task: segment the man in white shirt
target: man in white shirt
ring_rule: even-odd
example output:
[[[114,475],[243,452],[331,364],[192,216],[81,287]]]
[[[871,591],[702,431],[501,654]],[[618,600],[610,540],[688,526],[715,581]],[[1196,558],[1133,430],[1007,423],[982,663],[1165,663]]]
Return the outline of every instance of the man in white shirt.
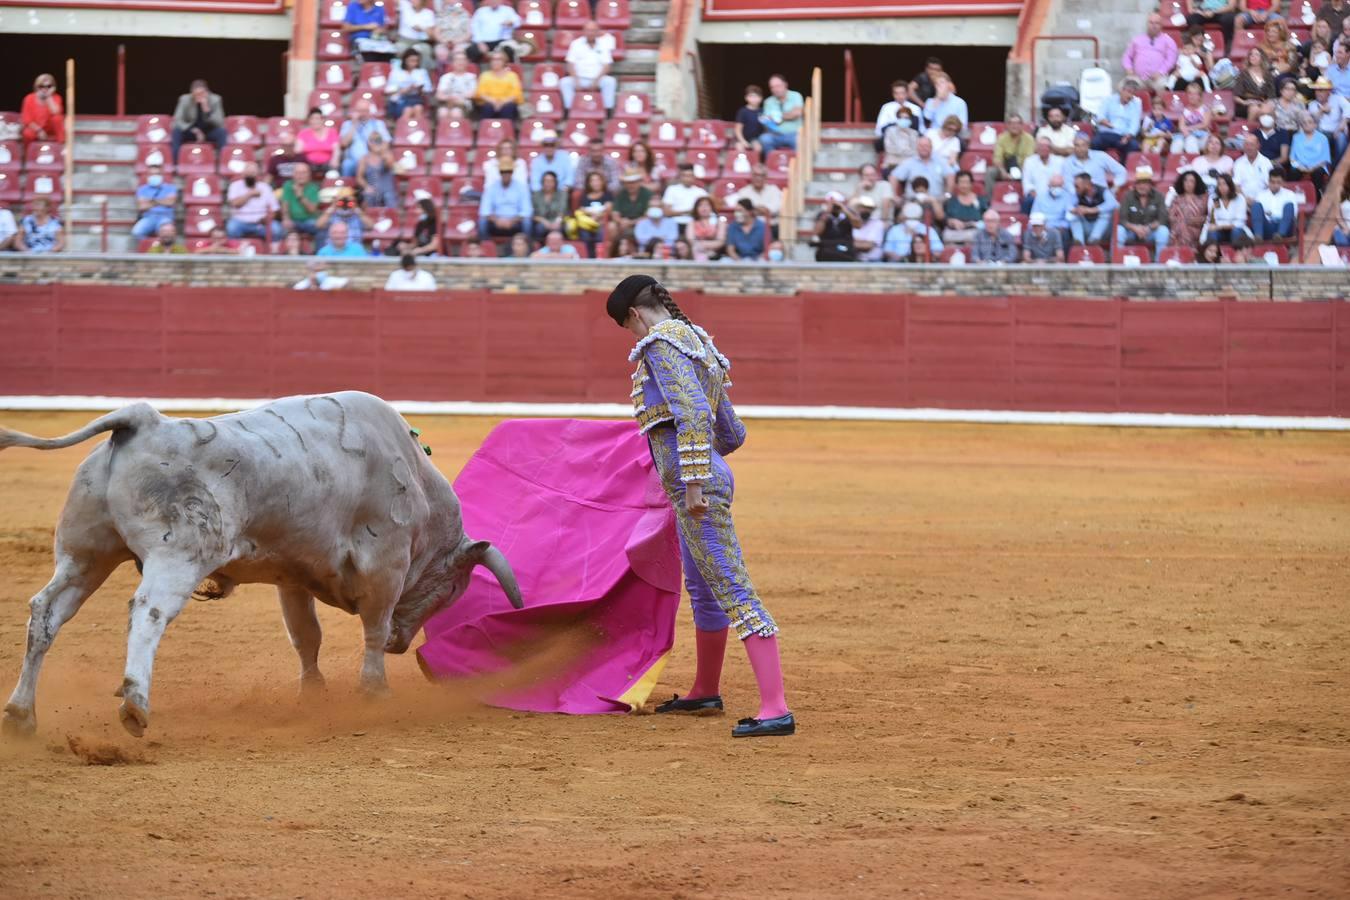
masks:
[[[1021,179],[1023,196],[1022,207],[1024,214],[1029,212],[1036,196],[1046,190],[1051,176],[1062,173],[1064,157],[1053,154],[1051,140],[1038,136],[1036,142],[1036,152],[1023,162]]]
[[[616,100],[617,80],[608,73],[613,64],[612,51],[615,43],[609,35],[602,35],[598,24],[593,20],[585,23],[582,36],[570,43],[566,58],[569,75],[559,81],[564,108],[570,110],[578,88],[585,90],[599,89],[607,115],[612,115]]]
[[[1258,195],[1251,208],[1251,220],[1253,235],[1257,242],[1293,237],[1299,203],[1299,196],[1284,186],[1283,174],[1278,170],[1271,170],[1268,187]]]
[[[483,63],[494,49],[512,37],[513,31],[521,25],[521,20],[515,9],[501,0],[485,0],[472,15],[470,26],[470,43],[466,49],[469,59],[475,63]],[[500,48],[507,54],[509,61],[514,62],[514,51],[509,45]]]
[[[904,80],[896,80],[891,87],[893,100],[881,106],[876,122],[875,131],[878,152],[882,150],[881,142],[888,127],[894,124],[900,123],[902,119],[910,119],[903,127],[917,128],[921,120],[922,111],[918,105],[909,100],[908,85]]]
[[[1232,176],[1236,186],[1250,204],[1266,189],[1273,166],[1270,160],[1259,153],[1260,142],[1256,135],[1249,133],[1243,139],[1243,155],[1234,162]]]
[[[665,215],[682,230],[691,220],[693,207],[698,200],[707,195],[707,191],[696,182],[693,166],[689,163],[680,163],[679,168],[679,180],[666,188],[661,199]]]
[[[1068,122],[1064,111],[1057,107],[1053,107],[1046,113],[1047,123],[1038,129],[1035,136],[1038,141],[1043,138],[1049,141],[1053,153],[1057,156],[1067,156],[1073,152],[1073,143],[1077,132]]]
[[[433,291],[437,289],[435,278],[431,273],[418,268],[416,257],[410,254],[404,254],[400,261],[400,268],[392,272],[388,277],[384,287],[385,291]]]

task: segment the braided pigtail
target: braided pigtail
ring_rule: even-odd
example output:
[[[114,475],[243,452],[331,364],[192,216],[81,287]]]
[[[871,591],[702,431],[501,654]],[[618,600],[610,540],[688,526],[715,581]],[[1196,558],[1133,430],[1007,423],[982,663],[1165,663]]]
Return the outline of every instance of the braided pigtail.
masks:
[[[659,284],[653,284],[648,288],[657,301],[664,307],[671,317],[692,327],[693,323],[681,309],[665,287]]]

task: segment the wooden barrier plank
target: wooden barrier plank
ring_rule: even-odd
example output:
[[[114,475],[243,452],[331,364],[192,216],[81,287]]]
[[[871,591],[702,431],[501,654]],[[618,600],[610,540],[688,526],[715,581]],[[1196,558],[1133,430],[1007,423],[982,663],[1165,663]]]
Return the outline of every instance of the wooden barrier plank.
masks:
[[[274,304],[273,333],[276,351],[273,355],[272,372],[273,392],[278,396],[301,393],[316,393],[350,389],[374,392],[378,391],[375,314],[372,292],[323,292],[319,293],[278,291]]]
[[[589,377],[590,347],[590,317],[587,312],[587,301],[580,296],[491,295],[486,301],[484,326],[485,346],[484,399],[532,402],[569,401],[585,396]]]
[[[58,357],[57,313],[54,287],[50,285],[6,285],[0,295],[0,391],[11,394],[47,394],[57,392],[56,365]]]
[[[61,284],[56,286],[58,326],[57,380],[63,385],[63,393],[163,396],[163,314],[160,290],[147,288],[110,288],[105,286]]]
[[[480,292],[460,292],[423,295],[378,292],[378,360],[381,397],[415,400],[481,400],[485,396],[484,381],[485,343],[483,337],[485,295]]]

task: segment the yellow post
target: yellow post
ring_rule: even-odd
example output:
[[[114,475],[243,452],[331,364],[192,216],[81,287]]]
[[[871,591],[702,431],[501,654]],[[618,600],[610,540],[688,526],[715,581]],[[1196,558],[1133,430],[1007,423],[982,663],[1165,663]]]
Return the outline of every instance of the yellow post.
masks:
[[[69,57],[66,62],[66,78],[67,86],[65,112],[66,118],[64,156],[64,181],[65,219],[67,229],[73,204],[73,178],[74,160],[73,149],[75,134],[75,104],[76,100],[75,83],[75,60]]]

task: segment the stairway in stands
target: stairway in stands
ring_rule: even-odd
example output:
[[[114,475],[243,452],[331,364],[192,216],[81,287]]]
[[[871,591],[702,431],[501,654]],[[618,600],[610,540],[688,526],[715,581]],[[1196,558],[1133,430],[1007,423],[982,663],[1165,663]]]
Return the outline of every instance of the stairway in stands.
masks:
[[[859,182],[858,170],[863,164],[876,161],[877,157],[872,144],[874,128],[871,124],[822,123],[821,146],[816,158],[812,181],[808,183],[803,214],[797,225],[798,241],[794,247],[793,258],[798,261],[814,260],[814,248],[808,245],[814,236],[813,229],[815,217],[823,205],[825,196],[832,191],[838,191],[847,197],[853,193]]]

